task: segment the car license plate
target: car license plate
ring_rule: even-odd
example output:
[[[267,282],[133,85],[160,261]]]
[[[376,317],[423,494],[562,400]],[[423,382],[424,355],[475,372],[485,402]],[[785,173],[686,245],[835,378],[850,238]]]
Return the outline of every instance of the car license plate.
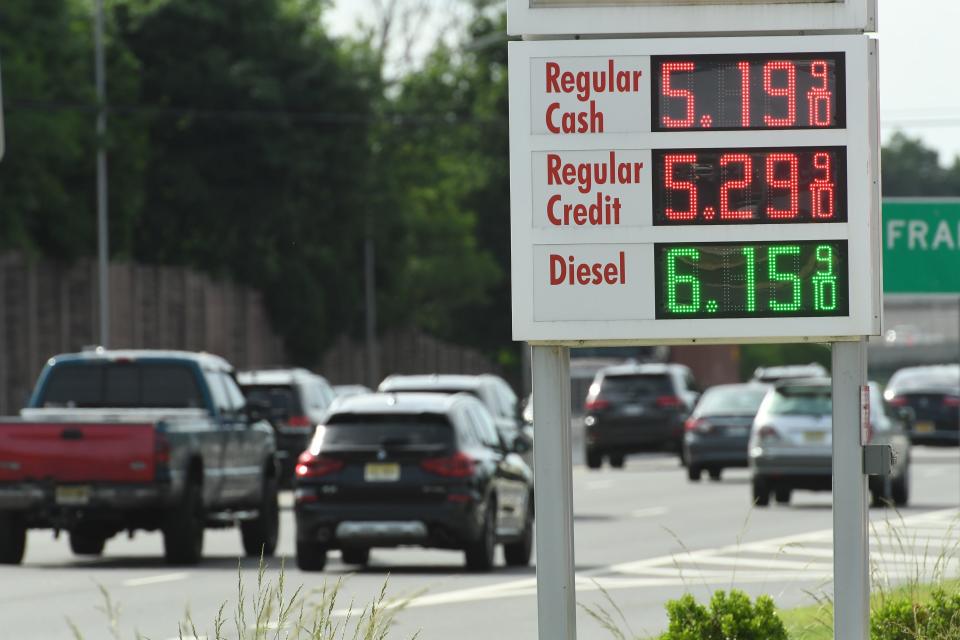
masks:
[[[55,491],[55,500],[58,505],[69,506],[82,506],[89,504],[92,489],[88,486],[58,486]]]
[[[396,463],[369,463],[365,465],[364,476],[365,481],[370,482],[394,482],[399,480],[400,476],[400,465]]]
[[[638,416],[644,414],[644,407],[637,405],[627,405],[623,407],[623,411],[624,415],[631,416]]]
[[[750,429],[746,427],[733,427],[727,429],[727,434],[732,437],[742,437],[747,435]]]
[[[808,431],[804,433],[804,441],[810,443],[820,443],[825,441],[826,437],[825,432],[819,431]]]
[[[915,423],[914,430],[919,433],[931,433],[935,431],[935,426],[933,422],[927,421],[919,421]]]

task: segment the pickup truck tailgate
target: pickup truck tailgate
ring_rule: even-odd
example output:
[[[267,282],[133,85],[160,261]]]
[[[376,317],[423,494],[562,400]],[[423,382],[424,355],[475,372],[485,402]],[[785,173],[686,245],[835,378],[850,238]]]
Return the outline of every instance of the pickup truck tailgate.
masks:
[[[28,480],[46,480],[66,483],[89,482],[137,483],[154,481],[155,476],[155,463],[156,437],[154,424],[129,422],[117,423],[54,422],[24,422],[0,422],[0,482],[12,482]]]

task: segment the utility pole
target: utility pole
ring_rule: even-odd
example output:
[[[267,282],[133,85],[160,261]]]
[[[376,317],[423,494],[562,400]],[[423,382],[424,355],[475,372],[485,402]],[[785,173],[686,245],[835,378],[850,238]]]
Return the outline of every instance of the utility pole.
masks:
[[[95,79],[98,107],[96,127],[97,145],[97,207],[98,253],[99,327],[99,344],[105,348],[109,348],[109,339],[110,327],[108,237],[108,215],[107,164],[105,142],[107,128],[105,63],[104,54],[104,19],[103,0],[95,0],[94,30],[95,42]]]

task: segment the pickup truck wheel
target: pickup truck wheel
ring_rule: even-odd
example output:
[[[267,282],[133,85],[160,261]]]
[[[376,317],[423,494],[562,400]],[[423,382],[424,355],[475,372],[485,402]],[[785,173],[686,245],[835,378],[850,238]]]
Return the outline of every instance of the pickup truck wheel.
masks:
[[[106,538],[101,535],[80,531],[71,531],[69,541],[72,552],[77,555],[82,555],[97,556],[102,555],[105,546]]]
[[[266,478],[264,482],[263,497],[260,505],[258,517],[252,520],[242,522],[240,526],[242,541],[245,553],[249,557],[258,557],[262,554],[265,558],[273,556],[277,547],[279,526],[279,511],[278,482],[276,478]]]
[[[496,506],[491,500],[486,509],[482,526],[482,530],[478,539],[467,546],[465,550],[466,567],[472,571],[484,572],[492,570],[494,562],[496,543]]]
[[[298,541],[296,545],[296,562],[299,569],[306,572],[323,571],[326,565],[327,555],[327,548],[321,545]]]
[[[26,544],[26,534],[27,530],[20,518],[13,514],[5,513],[0,513],[0,564],[9,565],[16,565],[21,563],[24,555]]]
[[[205,521],[201,490],[198,484],[192,482],[186,486],[181,502],[169,515],[168,520],[163,530],[165,557],[168,564],[181,565],[195,565],[202,559],[202,553]]]

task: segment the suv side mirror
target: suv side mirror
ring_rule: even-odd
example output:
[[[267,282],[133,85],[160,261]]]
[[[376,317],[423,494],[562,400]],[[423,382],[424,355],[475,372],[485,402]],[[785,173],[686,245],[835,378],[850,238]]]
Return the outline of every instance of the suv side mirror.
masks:
[[[244,409],[244,411],[250,423],[253,423],[268,419],[271,409],[271,405],[266,401],[258,399],[248,399]]]

